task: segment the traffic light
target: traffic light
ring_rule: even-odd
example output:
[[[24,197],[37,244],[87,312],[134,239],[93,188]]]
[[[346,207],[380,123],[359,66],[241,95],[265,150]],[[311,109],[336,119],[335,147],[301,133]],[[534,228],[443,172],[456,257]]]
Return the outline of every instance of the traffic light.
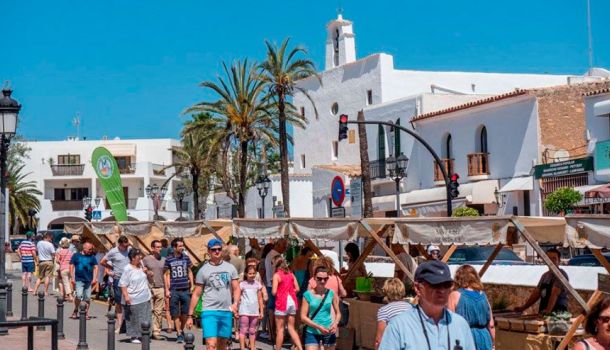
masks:
[[[458,178],[459,180],[459,174],[455,173],[451,175],[449,185],[451,198],[454,199],[458,197],[459,195],[458,186],[459,188]]]
[[[92,216],[93,208],[90,206],[85,209],[85,218],[87,221],[91,221],[92,220]]]
[[[347,127],[348,116],[345,114],[341,114],[339,120],[339,130],[338,141],[349,138],[348,137],[348,125]]]

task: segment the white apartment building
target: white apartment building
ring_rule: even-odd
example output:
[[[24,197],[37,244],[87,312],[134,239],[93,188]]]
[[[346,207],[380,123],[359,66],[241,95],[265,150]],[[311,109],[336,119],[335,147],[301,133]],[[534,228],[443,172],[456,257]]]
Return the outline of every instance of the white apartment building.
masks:
[[[92,151],[98,147],[105,147],[113,154],[118,164],[130,220],[139,221],[153,220],[155,214],[152,200],[146,196],[145,190],[148,185],[167,186],[167,192],[161,203],[158,213],[160,220],[176,220],[181,215],[186,218],[192,218],[190,197],[184,197],[182,211],[178,210],[179,206],[174,196],[176,186],[182,179],[174,174],[174,168],[164,169],[173,162],[174,153],[171,149],[182,146],[179,141],[173,139],[93,140],[79,140],[74,138],[63,141],[30,141],[25,143],[30,149],[29,158],[23,172],[29,174],[26,180],[36,181],[38,189],[44,194],[40,197],[41,205],[38,227],[41,229],[62,228],[65,222],[84,221],[84,213],[83,198],[88,197],[92,198],[95,206],[95,198],[100,197],[99,206],[93,210],[101,211],[101,221],[114,221],[110,208],[106,203],[104,191],[91,164]]]

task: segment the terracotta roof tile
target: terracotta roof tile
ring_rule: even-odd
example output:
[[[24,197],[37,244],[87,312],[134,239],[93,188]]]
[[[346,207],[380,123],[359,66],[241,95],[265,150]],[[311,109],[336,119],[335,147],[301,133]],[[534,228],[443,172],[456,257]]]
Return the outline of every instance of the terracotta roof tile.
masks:
[[[610,87],[605,87],[607,88],[603,88],[596,90],[590,91],[583,93],[583,96],[591,96],[606,93],[610,93]]]

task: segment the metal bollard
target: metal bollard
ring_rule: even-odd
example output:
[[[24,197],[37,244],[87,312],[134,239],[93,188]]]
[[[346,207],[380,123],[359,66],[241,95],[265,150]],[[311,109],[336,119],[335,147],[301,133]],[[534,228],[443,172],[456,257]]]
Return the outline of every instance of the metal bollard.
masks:
[[[28,318],[27,314],[27,310],[28,288],[24,286],[23,288],[22,286],[22,294],[21,292],[22,297],[21,314],[21,320],[25,320]]]
[[[141,341],[141,349],[144,350],[149,350],[150,348],[150,322],[146,321],[145,321],[141,323],[142,338]]]
[[[58,339],[65,339],[65,335],[63,331],[64,319],[64,297],[62,296],[58,296],[57,299],[57,335]]]
[[[116,321],[115,316],[116,318],[114,311],[110,311],[107,315],[108,320],[107,321],[107,328],[108,326],[107,335],[107,350],[115,350],[115,325]]]
[[[44,318],[44,303],[45,293],[41,291],[41,292],[38,293],[38,318]],[[36,330],[45,330],[45,326],[38,326],[37,325]]]
[[[194,344],[195,338],[193,333],[186,333],[185,337],[185,341],[184,350],[193,350],[195,349],[195,345]]]
[[[87,331],[86,324],[86,311],[87,307],[85,303],[81,303],[79,307],[79,341],[77,345],[77,350],[89,349],[88,348],[86,333]]]
[[[13,316],[12,305],[12,282],[10,281],[8,281],[7,290],[7,299],[6,316],[11,317]]]

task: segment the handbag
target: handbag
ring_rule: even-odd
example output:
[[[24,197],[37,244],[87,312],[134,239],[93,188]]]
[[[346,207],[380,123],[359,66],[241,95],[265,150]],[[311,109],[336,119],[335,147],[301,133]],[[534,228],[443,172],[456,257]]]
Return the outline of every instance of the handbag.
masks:
[[[314,312],[309,317],[312,321],[317,315],[321,309],[330,291],[330,289],[326,289],[326,291],[320,303]],[[302,339],[306,338],[305,337],[306,330],[308,326],[306,325],[305,325],[302,330]]]

